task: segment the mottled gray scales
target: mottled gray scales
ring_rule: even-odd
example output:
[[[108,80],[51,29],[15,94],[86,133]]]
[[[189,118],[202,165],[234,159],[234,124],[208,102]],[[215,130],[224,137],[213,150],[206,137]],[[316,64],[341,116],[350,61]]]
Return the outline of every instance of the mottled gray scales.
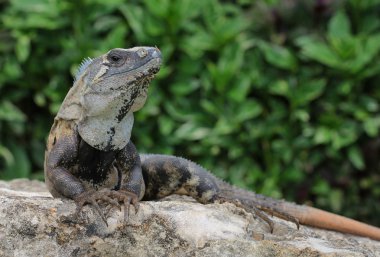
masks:
[[[107,218],[98,202],[105,202],[113,206],[124,205],[124,219],[128,219],[130,204],[138,211],[140,200],[158,199],[171,194],[187,194],[203,204],[217,202],[230,202],[252,213],[267,223],[273,231],[273,222],[265,213],[275,215],[298,224],[298,220],[303,224],[365,236],[380,240],[380,229],[321,210],[277,200],[233,187],[215,177],[202,167],[186,159],[172,156],[151,154],[139,154],[130,139],[134,121],[134,112],[138,111],[145,103],[149,84],[159,70],[162,62],[161,52],[155,47],[136,47],[128,49],[113,49],[103,55],[93,59],[87,59],[81,64],[72,87],[65,98],[56,116],[48,138],[45,156],[45,182],[53,196],[73,199],[77,205],[77,215],[85,204],[91,204],[107,224]]]
[[[146,183],[146,193],[143,199],[152,199],[161,198],[174,193],[191,195],[195,199],[203,203],[209,203],[214,201],[217,197],[218,189],[213,176],[200,166],[183,158],[165,155],[145,154],[141,155],[143,176]]]

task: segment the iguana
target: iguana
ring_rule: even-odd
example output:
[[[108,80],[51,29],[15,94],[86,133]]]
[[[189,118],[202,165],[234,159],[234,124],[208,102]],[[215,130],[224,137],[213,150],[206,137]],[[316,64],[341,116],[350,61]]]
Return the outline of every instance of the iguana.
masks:
[[[273,230],[273,223],[267,214],[271,214],[293,222],[331,230],[358,235],[380,240],[380,229],[357,221],[310,207],[298,205],[281,200],[277,200],[234,187],[217,178],[200,166],[184,158],[164,155],[148,154],[139,154],[130,138],[134,120],[133,112],[138,111],[145,103],[149,84],[159,70],[162,62],[161,52],[155,47],[136,47],[128,49],[115,48],[95,59],[85,59],[80,66],[72,86],[64,100],[54,120],[47,142],[44,167],[46,185],[53,196],[73,199],[77,205],[78,214],[84,205],[91,204],[106,223],[106,217],[98,204],[100,200],[110,204],[109,206],[124,204],[124,220],[128,220],[130,204],[134,206],[137,213],[140,200],[148,200],[159,199],[172,194],[186,194],[204,204],[218,202],[231,202],[251,212],[268,223],[271,230]]]

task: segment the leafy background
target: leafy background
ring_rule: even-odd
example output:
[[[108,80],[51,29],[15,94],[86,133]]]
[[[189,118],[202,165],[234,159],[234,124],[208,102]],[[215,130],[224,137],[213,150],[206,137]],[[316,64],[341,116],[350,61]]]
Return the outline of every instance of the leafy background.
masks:
[[[321,0],[296,1],[288,0],[229,1],[205,0],[146,0],[140,1],[104,0],[1,0],[0,7],[0,179],[10,179],[19,177],[42,178],[44,146],[53,118],[72,82],[72,77],[82,58],[100,55],[112,48],[140,45],[158,46],[164,54],[164,66],[151,86],[149,100],[144,108],[137,113],[133,139],[140,151],[180,155],[200,163],[217,175],[235,184],[270,196],[312,205],[380,226],[380,177],[379,172],[380,82],[380,0],[351,0],[343,1]]]

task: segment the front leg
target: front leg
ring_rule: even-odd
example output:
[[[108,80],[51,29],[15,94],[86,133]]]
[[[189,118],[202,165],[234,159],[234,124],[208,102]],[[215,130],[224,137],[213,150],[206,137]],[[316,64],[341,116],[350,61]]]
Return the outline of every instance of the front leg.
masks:
[[[130,141],[124,149],[120,151],[116,158],[116,166],[118,170],[119,174],[120,181],[119,190],[113,192],[113,197],[119,201],[124,203],[124,219],[127,220],[129,215],[129,207],[131,203],[134,206],[136,214],[138,210],[138,203],[144,195],[145,189],[145,185],[142,174],[141,163],[139,155],[133,143]]]
[[[115,205],[119,204],[106,193],[92,189],[86,189],[86,188],[76,172],[72,171],[79,169],[75,166],[78,166],[79,146],[80,138],[77,132],[75,124],[72,122],[60,120],[55,122],[50,133],[47,144],[47,149],[45,155],[45,182],[51,194],[55,197],[62,197],[72,199],[76,202],[77,208],[76,214],[78,215],[84,205],[88,203],[92,205],[106,223],[106,219],[97,202],[98,199]]]
[[[85,189],[80,180],[73,175],[70,171],[70,168],[77,162],[78,154],[78,147],[79,137],[77,132],[76,132],[74,124],[70,122],[60,121],[56,121],[53,126],[47,142],[47,149],[45,153],[45,182],[49,190],[54,197],[64,197],[72,199],[84,192]]]

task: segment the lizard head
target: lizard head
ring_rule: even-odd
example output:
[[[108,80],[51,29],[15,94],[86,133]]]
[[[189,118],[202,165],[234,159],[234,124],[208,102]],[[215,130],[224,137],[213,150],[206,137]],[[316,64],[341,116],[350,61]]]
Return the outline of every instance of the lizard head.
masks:
[[[141,108],[146,101],[149,84],[159,70],[161,65],[162,59],[160,51],[154,47],[136,47],[128,49],[116,48],[103,55],[93,59],[85,59],[80,66],[74,80],[74,84],[67,95],[57,115],[57,118],[74,120],[78,126],[78,131],[80,135],[87,143],[96,148],[101,150],[120,149],[128,143],[133,123],[133,113]]]
[[[94,111],[99,111],[99,101],[108,102],[106,109],[108,110],[115,102],[120,102],[117,107],[119,112],[116,118],[120,120],[130,111],[134,112],[140,109],[144,104],[146,100],[148,87],[150,82],[159,70],[162,60],[160,51],[156,48],[152,47],[136,47],[129,49],[124,49],[118,48],[110,50],[109,52],[93,60],[86,66],[83,73],[80,68],[77,76],[79,80],[82,78],[86,81],[87,89],[83,92],[84,104]],[[104,95],[112,95],[112,101],[106,101],[111,99],[107,99]],[[92,107],[95,99],[97,105]],[[101,99],[96,98],[101,94]]]

